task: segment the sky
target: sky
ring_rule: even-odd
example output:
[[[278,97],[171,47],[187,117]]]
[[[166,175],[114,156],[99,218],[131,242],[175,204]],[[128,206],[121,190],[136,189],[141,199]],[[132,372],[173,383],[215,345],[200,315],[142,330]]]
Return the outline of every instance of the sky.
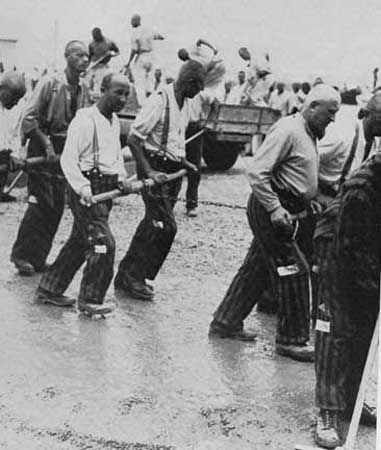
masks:
[[[293,81],[313,80],[318,75],[329,83],[370,84],[373,67],[381,66],[381,0],[162,0],[11,0],[0,0],[1,11],[0,24],[0,38],[18,38],[15,61],[18,68],[29,71],[35,66],[56,65],[61,66],[65,63],[62,55],[65,42],[71,39],[80,39],[90,42],[90,30],[95,26],[102,28],[104,34],[117,42],[123,54],[113,62],[119,67],[128,60],[130,27],[129,20],[133,13],[141,14],[143,24],[152,27],[165,36],[165,40],[156,44],[158,60],[167,73],[174,75],[178,68],[176,53],[179,48],[189,46],[200,37],[208,39],[215,44],[224,56],[230,76],[234,76],[242,67],[242,62],[237,54],[238,47],[245,46],[251,49],[253,54],[269,52],[275,78]]]

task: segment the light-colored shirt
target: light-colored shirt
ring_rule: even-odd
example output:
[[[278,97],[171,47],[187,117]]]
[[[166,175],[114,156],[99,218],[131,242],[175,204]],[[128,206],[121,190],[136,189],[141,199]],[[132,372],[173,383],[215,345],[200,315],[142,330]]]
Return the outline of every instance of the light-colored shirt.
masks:
[[[216,97],[215,93],[209,89],[205,89],[199,92],[194,98],[188,100],[189,114],[189,122],[198,122],[207,119],[209,115],[211,107],[212,102]]]
[[[316,146],[316,141],[305,120],[301,114],[297,114],[280,119],[269,131],[263,143],[255,152],[250,162],[248,177],[254,194],[269,213],[281,206],[278,195],[272,190],[271,182],[280,190],[285,190],[300,198],[309,200],[316,196],[318,184],[318,175],[319,157]]]
[[[326,130],[325,136],[318,142],[317,146],[320,157],[319,176],[319,180],[329,185],[336,186],[340,181],[344,165],[349,157],[355,139],[356,129],[358,134],[357,143],[354,152],[354,157],[348,172],[347,177],[355,170],[359,168],[364,159],[366,142],[364,134],[364,130],[362,121],[357,121],[351,134],[341,129],[337,122],[330,123]],[[376,138],[369,153],[369,157],[378,150],[379,142]]]
[[[185,131],[190,119],[189,104],[189,99],[185,99],[181,111],[175,98],[174,87],[173,83],[163,87],[162,91],[156,92],[149,97],[138,114],[131,128],[130,134],[136,136],[144,141],[144,145],[146,149],[153,152],[162,150],[166,150],[161,148],[167,99],[169,103],[169,125],[167,146],[168,156],[172,159],[176,160],[177,158],[185,156]]]
[[[33,129],[39,128],[44,132],[51,135],[55,135],[66,136],[66,132],[69,124],[74,116],[71,109],[72,88],[68,82],[65,73],[54,75],[47,75],[40,79],[29,100],[25,108],[22,124],[22,130],[24,134],[29,134]],[[78,85],[78,91],[75,100],[77,109],[90,105],[90,93],[87,84],[81,79]],[[48,112],[53,97],[52,113],[51,122],[48,122]],[[54,89],[57,94],[52,94]]]
[[[280,95],[276,89],[271,95],[269,101],[269,107],[280,111],[282,117],[286,116],[289,112],[289,104],[290,92],[289,92],[285,90]]]
[[[242,84],[238,84],[232,87],[229,97],[229,104],[236,104],[236,105],[240,104],[241,100],[246,88],[246,84],[245,82]]]
[[[0,150],[6,149],[11,150],[17,154],[21,145],[20,131],[21,121],[19,115],[19,111],[16,106],[10,110],[4,108],[0,101]]]
[[[153,43],[154,39],[159,35],[147,27],[139,26],[132,29],[131,40],[131,49],[139,52],[144,52],[148,53],[153,51]]]
[[[90,182],[81,172],[91,170],[94,166],[94,134],[96,131],[99,150],[99,169],[102,174],[109,175],[113,175],[118,174],[120,180],[127,176],[123,160],[120,141],[120,124],[117,115],[113,114],[111,122],[101,113],[96,105],[91,107],[82,109],[76,114],[69,127],[63,152],[60,161],[63,172],[67,180],[73,189],[79,194],[85,186],[90,186]]]

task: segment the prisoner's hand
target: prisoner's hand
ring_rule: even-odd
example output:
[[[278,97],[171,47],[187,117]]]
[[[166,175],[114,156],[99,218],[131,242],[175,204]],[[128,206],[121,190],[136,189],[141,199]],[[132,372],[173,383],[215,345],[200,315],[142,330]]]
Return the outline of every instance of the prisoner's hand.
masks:
[[[167,174],[162,172],[152,170],[146,175],[150,178],[156,183],[154,184],[160,184],[164,183],[169,180],[168,179]]]
[[[287,228],[292,226],[292,217],[290,213],[287,210],[280,206],[275,210],[271,213],[270,219],[273,226],[276,227],[280,227]]]
[[[88,207],[89,207],[93,204],[92,199],[93,195],[91,187],[87,185],[83,187],[80,193],[80,198],[81,196],[80,202],[84,205]]]

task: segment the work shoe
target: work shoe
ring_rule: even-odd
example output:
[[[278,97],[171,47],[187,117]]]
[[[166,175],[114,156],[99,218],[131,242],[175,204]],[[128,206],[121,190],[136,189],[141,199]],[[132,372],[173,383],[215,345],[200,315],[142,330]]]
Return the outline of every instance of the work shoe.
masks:
[[[365,402],[364,402],[360,418],[360,422],[362,425],[371,426],[376,426],[377,424],[377,413],[376,409]],[[349,408],[344,411],[343,416],[344,419],[349,420],[351,419],[353,413],[353,409]]]
[[[153,287],[146,284],[145,281],[138,280],[133,277],[129,275],[124,275],[123,277],[118,273],[114,281],[114,285],[115,289],[121,290],[125,292],[129,296],[135,299],[146,301],[153,301]]]
[[[40,287],[38,287],[34,299],[36,303],[49,304],[60,307],[69,307],[73,306],[76,302],[75,298],[71,298],[61,294],[52,293]]]
[[[276,353],[282,356],[286,356],[298,361],[305,362],[313,362],[315,358],[315,350],[313,346],[305,344],[306,345],[293,345],[278,343],[276,343]]]
[[[108,304],[101,304],[89,302],[84,302],[80,301],[82,302],[78,302],[78,310],[83,313],[90,317],[99,315],[99,316],[103,317],[107,314],[113,312],[114,308],[112,305]]]
[[[196,207],[192,208],[187,208],[186,213],[187,216],[192,218],[197,217],[198,214],[197,211]]]
[[[25,260],[21,259],[13,258],[15,259],[11,259],[11,261],[15,266],[18,270],[18,271],[21,276],[30,276],[34,275],[36,271],[35,270],[34,266],[29,262]]]
[[[319,446],[329,449],[334,449],[342,444],[341,440],[339,436],[338,427],[338,411],[334,410],[321,409],[317,421],[315,432],[315,443]]]
[[[211,322],[209,329],[209,336],[212,337],[225,338],[243,341],[245,342],[249,342],[253,341],[257,338],[257,334],[253,332],[248,331],[241,329],[237,329],[235,330],[214,322]]]

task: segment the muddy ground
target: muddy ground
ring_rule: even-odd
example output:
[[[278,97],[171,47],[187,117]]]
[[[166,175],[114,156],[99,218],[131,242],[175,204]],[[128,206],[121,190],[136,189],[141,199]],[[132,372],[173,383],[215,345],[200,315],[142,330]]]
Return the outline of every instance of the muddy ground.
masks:
[[[39,277],[20,278],[8,260],[11,246],[25,207],[23,189],[17,191],[18,203],[2,205],[0,244],[0,310],[1,318],[0,347],[0,449],[19,450],[112,450],[188,450],[293,450],[295,443],[312,444],[314,424],[314,373],[312,364],[300,363],[276,355],[274,351],[275,317],[253,312],[245,325],[258,331],[257,343],[245,343],[207,338],[207,331],[211,316],[243,259],[251,239],[244,209],[201,205],[198,218],[190,219],[184,215],[184,205],[181,201],[176,208],[179,230],[171,253],[155,282],[156,298],[152,304],[114,296],[113,287],[108,291],[118,304],[116,311],[105,320],[88,320],[75,311],[33,304],[33,295]],[[204,171],[200,193],[200,198],[244,207],[249,191],[240,160],[234,168],[224,174],[212,174]],[[116,200],[111,220],[117,243],[117,264],[121,258],[143,213],[142,201],[137,195]],[[71,214],[66,210],[50,259],[54,257],[70,232]],[[375,449],[375,429],[361,427],[357,448],[371,450]],[[376,393],[374,373],[368,397],[374,402]],[[78,291],[78,276],[68,290],[75,295]]]

